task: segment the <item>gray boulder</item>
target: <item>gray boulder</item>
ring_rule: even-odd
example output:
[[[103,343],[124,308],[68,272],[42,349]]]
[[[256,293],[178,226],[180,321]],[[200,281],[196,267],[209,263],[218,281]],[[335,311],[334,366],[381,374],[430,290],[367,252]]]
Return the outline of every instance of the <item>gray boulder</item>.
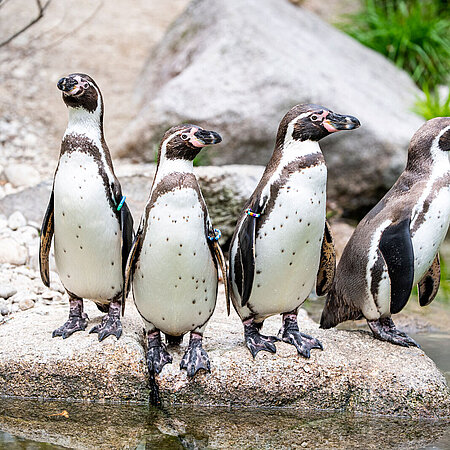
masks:
[[[438,418],[450,416],[450,393],[444,377],[430,359],[419,348],[405,348],[378,341],[366,331],[322,330],[301,310],[299,317],[301,330],[320,339],[324,347],[323,351],[313,351],[310,360],[298,357],[294,346],[279,342],[276,354],[259,354],[254,360],[244,345],[242,324],[233,310],[230,318],[226,315],[223,285],[219,286],[218,306],[205,332],[205,347],[211,359],[211,374],[201,373],[191,380],[178,367],[187,345],[187,337],[180,349],[170,348],[174,363],[165,366],[158,378],[165,403],[209,405],[262,406],[285,406],[319,410],[334,409],[375,414]],[[80,331],[66,340],[51,337],[51,332],[67,320],[68,304],[47,305],[42,305],[23,312],[0,326],[0,396],[102,401],[138,400],[147,401],[145,350],[143,344],[142,322],[132,302],[128,302],[124,319],[124,335],[118,340],[111,337],[100,343],[95,335]],[[85,309],[90,319],[89,328],[99,323],[102,315],[92,302],[85,302]],[[280,316],[268,318],[264,326],[264,332],[276,334],[280,325]]]
[[[418,90],[408,75],[381,55],[365,47],[304,9],[293,6],[286,0],[246,0],[193,0],[153,51],[138,81],[136,93],[141,111],[123,133],[122,155],[139,155],[146,160],[152,160],[162,135],[169,127],[182,122],[195,123],[222,133],[223,144],[209,151],[212,162],[218,164],[235,163],[266,164],[272,152],[279,120],[294,104],[305,102],[322,104],[338,112],[356,115],[363,124],[359,130],[339,133],[324,140],[322,145],[329,169],[329,198],[342,207],[346,215],[356,215],[375,203],[392,184],[404,167],[409,140],[423,120],[411,112]]]

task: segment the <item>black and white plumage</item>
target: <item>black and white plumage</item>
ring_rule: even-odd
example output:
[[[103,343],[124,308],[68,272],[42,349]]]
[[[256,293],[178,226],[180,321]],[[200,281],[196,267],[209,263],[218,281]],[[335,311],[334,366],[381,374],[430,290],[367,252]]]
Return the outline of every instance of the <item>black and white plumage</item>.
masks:
[[[133,241],[133,220],[125,202],[119,207],[122,197],[121,186],[114,173],[111,157],[103,135],[103,102],[100,90],[92,78],[85,74],[75,73],[58,81],[58,88],[63,92],[62,97],[69,110],[69,122],[62,141],[58,165],[55,174],[52,192],[42,226],[40,249],[40,265],[41,277],[45,285],[49,287],[49,255],[53,234],[56,266],[62,283],[69,294],[70,306],[69,321],[53,332],[53,337],[58,336],[65,338],[75,332],[86,329],[88,318],[83,311],[83,298],[92,299],[102,312],[107,312],[101,323],[92,329],[100,341],[111,334],[119,338],[122,332],[122,326],[120,321],[125,265]]]
[[[440,272],[438,250],[447,232],[450,218],[450,166],[449,162],[450,140],[450,117],[430,119],[413,135],[409,148],[406,168],[392,188],[358,225],[346,246],[337,269],[335,281],[328,296],[321,320],[322,328],[330,328],[344,321],[365,317],[376,338],[403,346],[418,346],[413,340],[395,327],[390,315],[400,312],[407,303],[414,285],[418,284],[420,305],[425,306],[433,300],[439,288]]]
[[[283,313],[283,329],[279,332],[283,340],[294,345],[302,356],[309,357],[311,348],[321,348],[320,342],[299,332],[297,321],[297,310],[317,283],[317,291],[322,295],[327,292],[334,275],[335,264],[334,249],[330,230],[326,221],[326,191],[327,169],[318,141],[335,131],[358,128],[359,122],[355,117],[338,115],[320,105],[302,104],[291,109],[282,120],[279,127],[274,152],[259,183],[240,216],[231,242],[229,278],[232,302],[244,325],[246,344],[254,357],[261,349],[275,353],[276,349],[274,343],[278,338],[262,336],[259,332],[265,318],[275,314]]]
[[[159,403],[154,375],[160,373],[164,365],[172,360],[161,340],[160,331],[165,334],[169,343],[180,343],[184,334],[190,332],[190,343],[180,365],[191,378],[199,369],[210,370],[210,361],[202,345],[203,331],[215,308],[218,282],[218,266],[225,272],[224,259],[217,241],[213,239],[215,235],[201,191],[193,171],[193,160],[203,146],[220,142],[221,138],[217,133],[192,125],[184,124],[172,128],[165,133],[159,149],[157,169],[149,197],[128,262],[127,271],[127,283],[132,281],[135,304],[144,321],[148,340],[148,367],[154,392],[151,403]]]

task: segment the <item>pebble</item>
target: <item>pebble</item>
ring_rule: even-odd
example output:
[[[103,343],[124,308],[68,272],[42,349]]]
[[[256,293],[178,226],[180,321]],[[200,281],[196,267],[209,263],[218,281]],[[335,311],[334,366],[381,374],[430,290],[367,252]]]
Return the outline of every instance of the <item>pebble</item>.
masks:
[[[27,222],[23,214],[19,211],[15,211],[9,218],[8,220],[8,224],[9,228],[15,231],[16,230],[21,227],[25,227],[27,224]]]
[[[30,165],[21,163],[15,163],[13,164],[9,164],[4,170],[5,176],[7,180],[15,187],[32,186],[40,182],[40,174],[35,168]]]
[[[8,299],[9,298],[17,293],[17,289],[14,286],[10,285],[0,285],[0,297],[4,299]]]
[[[28,256],[28,251],[26,247],[22,245],[14,239],[9,237],[2,237],[0,240],[0,263],[9,263],[15,265],[23,265],[26,263]]]
[[[33,300],[29,298],[22,298],[19,302],[19,308],[23,311],[27,310],[34,307],[35,304]]]

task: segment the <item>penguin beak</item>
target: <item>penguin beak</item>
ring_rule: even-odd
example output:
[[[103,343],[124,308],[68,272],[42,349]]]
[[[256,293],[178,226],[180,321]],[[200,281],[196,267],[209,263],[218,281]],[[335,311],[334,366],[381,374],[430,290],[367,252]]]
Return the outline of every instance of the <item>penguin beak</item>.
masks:
[[[356,117],[348,115],[342,115],[331,112],[327,116],[323,122],[323,126],[331,133],[341,130],[351,130],[360,127],[360,121]]]
[[[221,136],[217,133],[213,131],[201,130],[199,130],[194,133],[195,138],[195,142],[191,141],[193,145],[200,147],[202,147],[208,145],[220,143],[222,140]]]
[[[70,93],[77,85],[77,81],[74,78],[70,77],[64,77],[59,80],[57,84],[58,89],[66,93]]]

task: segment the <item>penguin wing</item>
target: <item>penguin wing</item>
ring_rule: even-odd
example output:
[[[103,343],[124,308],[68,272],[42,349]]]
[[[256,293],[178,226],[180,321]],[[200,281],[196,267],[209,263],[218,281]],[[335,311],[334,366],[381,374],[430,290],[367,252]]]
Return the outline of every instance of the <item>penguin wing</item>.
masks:
[[[402,310],[406,304],[410,296],[412,288],[414,276],[414,255],[410,232],[410,217],[390,224],[382,233],[379,244],[379,248],[387,265],[391,289],[391,300],[390,311],[395,314]]]
[[[130,249],[126,263],[124,274],[124,285],[122,295],[122,309],[124,309],[125,302],[130,289],[131,282],[133,278],[135,267],[141,251],[142,246],[143,232],[143,227],[142,222],[135,235],[134,240]]]
[[[226,265],[224,256],[221,248],[217,240],[207,240],[212,248],[214,256],[221,271],[225,290],[226,303],[227,307],[227,311],[228,317],[230,314],[230,310],[229,283],[227,275]],[[214,231],[213,234],[214,237]]]
[[[330,226],[326,220],[321,250],[320,263],[319,269],[317,274],[316,287],[316,292],[318,296],[322,296],[328,293],[333,282],[336,270],[336,257],[333,239]]]
[[[241,299],[241,305],[245,307],[250,297],[254,280],[255,264],[255,249],[256,223],[257,217],[247,213],[248,210],[254,214],[261,214],[265,207],[267,200],[266,196],[261,203],[259,196],[247,204],[246,212],[240,226],[237,236],[238,241],[237,250],[234,267],[234,272],[233,276]]]
[[[440,265],[439,254],[437,254],[432,264],[428,270],[418,284],[419,302],[420,306],[426,306],[432,302],[436,295],[438,291],[440,282]]]
[[[50,287],[49,266],[49,257],[51,246],[52,239],[54,232],[54,193],[53,188],[51,194],[49,201],[42,225],[40,238],[39,261],[41,278],[45,286]]]

